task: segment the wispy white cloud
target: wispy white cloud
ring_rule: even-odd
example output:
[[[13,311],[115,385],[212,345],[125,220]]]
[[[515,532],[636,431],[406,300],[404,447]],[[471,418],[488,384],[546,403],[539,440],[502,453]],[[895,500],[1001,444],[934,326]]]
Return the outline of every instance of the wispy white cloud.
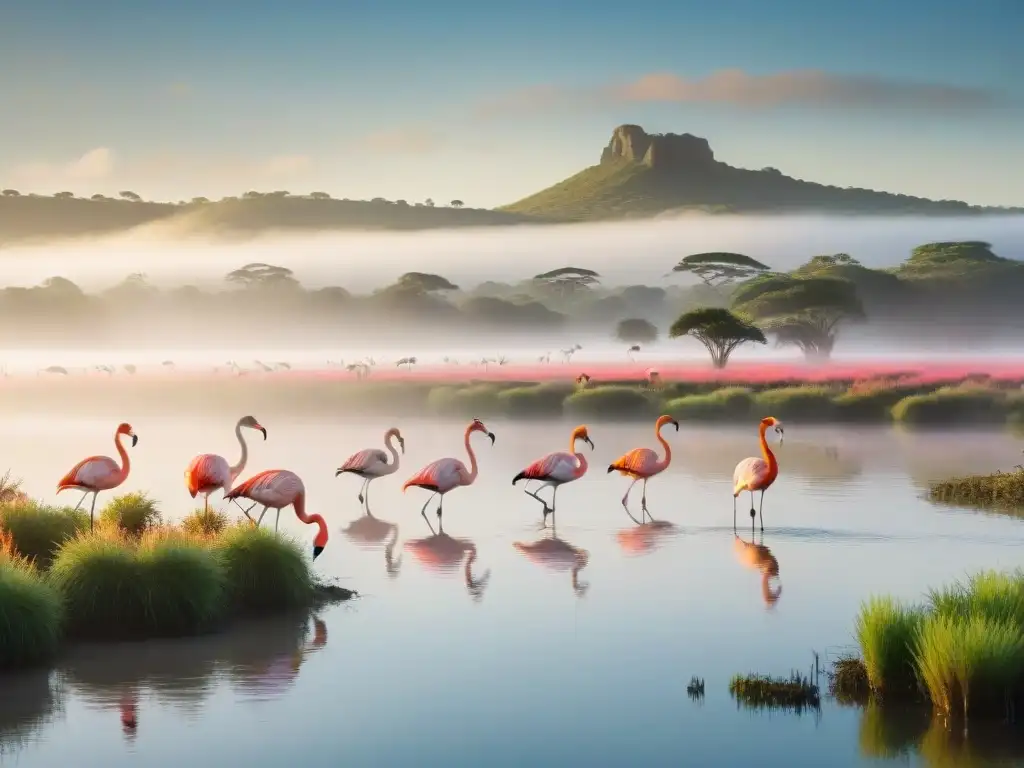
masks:
[[[446,144],[446,137],[433,129],[425,126],[409,126],[402,128],[390,129],[370,134],[362,139],[360,145],[369,151],[387,154],[427,154],[441,149]]]
[[[689,78],[670,72],[649,73],[631,81],[582,88],[540,85],[505,94],[478,106],[477,115],[484,118],[569,108],[635,103],[668,103],[713,105],[757,109],[769,109],[796,106],[808,108],[865,108],[927,111],[990,108],[1006,103],[1000,94],[980,88],[831,73],[815,70],[795,70],[769,74],[752,74],[739,69],[728,69],[697,78]]]
[[[83,184],[103,182],[109,179],[115,170],[115,155],[111,149],[104,147],[97,147],[70,161],[61,163],[43,162],[30,163],[15,167],[10,174],[12,183],[37,188],[75,187]]]

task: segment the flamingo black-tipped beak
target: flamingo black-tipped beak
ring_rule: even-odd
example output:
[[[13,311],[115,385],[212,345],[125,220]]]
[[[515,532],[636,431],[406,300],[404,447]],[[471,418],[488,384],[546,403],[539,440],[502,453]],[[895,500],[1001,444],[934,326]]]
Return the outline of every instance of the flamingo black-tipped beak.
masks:
[[[336,469],[335,477],[337,477],[344,473],[342,469],[338,469],[337,471]]]
[[[402,454],[406,453],[405,452],[405,443],[404,439],[400,438],[399,439],[399,443],[401,450]]]
[[[593,442],[589,437],[585,437],[584,440],[591,448],[593,451],[595,447],[595,446]]]
[[[323,551],[325,549],[321,546],[313,546],[312,557],[314,561]]]
[[[137,445],[138,439],[137,435],[133,434],[132,435],[132,446],[134,447]]]
[[[268,439],[267,438],[267,430],[263,427],[257,424],[256,428],[263,434],[264,440]]]
[[[496,438],[494,434],[490,432],[486,432],[487,436],[490,438],[492,445],[494,445]]]
[[[678,433],[680,426],[678,421],[674,420],[670,423],[672,423]]]

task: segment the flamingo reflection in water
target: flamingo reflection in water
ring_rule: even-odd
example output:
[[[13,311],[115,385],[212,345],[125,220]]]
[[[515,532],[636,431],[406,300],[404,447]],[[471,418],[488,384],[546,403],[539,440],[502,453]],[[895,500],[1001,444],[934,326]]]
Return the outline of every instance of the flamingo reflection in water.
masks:
[[[752,534],[751,542],[746,542],[737,535],[734,535],[734,550],[739,561],[744,565],[761,573],[761,589],[762,597],[767,607],[771,608],[777,603],[782,593],[782,586],[779,577],[779,563],[769,548],[761,544],[754,543]]]
[[[589,553],[585,550],[572,545],[558,537],[553,523],[549,534],[532,543],[514,542],[515,549],[537,564],[556,571],[570,570],[572,587],[578,598],[584,597],[590,585],[579,579],[579,574],[589,561]]]
[[[444,532],[441,526],[436,533],[428,521],[432,536],[420,539],[407,541],[404,546],[428,570],[442,573],[454,571],[464,559],[464,576],[466,587],[471,597],[476,601],[481,600],[490,576],[490,569],[486,570],[480,578],[474,578],[472,569],[477,557],[477,548],[475,543],[466,539],[454,538]]]
[[[351,541],[366,548],[373,547],[384,542],[384,555],[386,570],[389,576],[393,578],[397,576],[399,572],[402,558],[400,554],[396,559],[394,554],[399,538],[399,530],[397,524],[380,519],[374,516],[367,507],[365,513],[351,522],[341,532]]]
[[[671,522],[663,520],[657,520],[650,516],[649,510],[642,512],[642,516],[646,514],[646,519],[639,521],[626,509],[626,513],[636,525],[621,530],[616,533],[616,539],[621,549],[628,555],[638,555],[647,554],[655,550],[667,539],[677,535],[679,531],[678,526]]]
[[[256,699],[270,699],[279,698],[293,685],[298,676],[301,666],[309,656],[323,648],[328,640],[327,624],[318,616],[314,615],[312,619],[313,627],[313,637],[303,641],[302,645],[289,652],[280,654],[267,662],[251,670],[237,682],[237,687],[245,693]]]

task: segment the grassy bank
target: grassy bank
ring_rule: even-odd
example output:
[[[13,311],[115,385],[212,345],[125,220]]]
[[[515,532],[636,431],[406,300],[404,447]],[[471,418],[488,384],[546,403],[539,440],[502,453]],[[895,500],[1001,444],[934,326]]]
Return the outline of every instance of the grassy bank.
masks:
[[[787,382],[776,382],[723,386],[712,384],[675,384],[656,389],[639,382],[609,382],[578,388],[560,384],[476,383],[428,388],[410,384],[413,389],[398,399],[405,404],[417,392],[423,397],[420,413],[448,417],[573,418],[648,419],[665,412],[684,422],[747,422],[769,413],[782,419],[806,423],[894,423],[921,427],[934,426],[1016,424],[1024,413],[1024,400],[1017,389],[967,381],[926,386],[873,381],[804,385]],[[339,388],[338,397],[343,404],[347,395],[345,388]],[[369,399],[359,394],[357,400],[364,405]],[[386,388],[391,392],[402,385],[390,384]]]
[[[931,485],[929,492],[930,498],[936,502],[987,509],[995,509],[1024,512],[1024,468],[1009,472],[999,472],[989,475],[966,476],[953,478]]]
[[[931,591],[923,605],[908,605],[886,597],[875,597],[863,603],[854,628],[860,649],[863,672],[873,699],[902,702],[918,700],[928,702],[946,720],[965,721],[973,716],[1013,719],[1013,714],[1024,702],[1024,569],[1013,573],[983,572],[964,582]],[[861,686],[854,662],[846,659],[841,674],[850,686]]]
[[[246,523],[232,524],[223,513],[196,511],[178,526],[165,525],[153,502],[142,494],[129,494],[115,498],[102,510],[96,532],[88,532],[88,518],[71,509],[55,509],[24,501],[0,506],[0,667],[26,666],[52,658],[64,640],[84,638],[103,639],[134,639],[191,635],[218,629],[236,617],[304,610],[321,603],[351,598],[351,591],[315,581],[309,561],[295,542]]]

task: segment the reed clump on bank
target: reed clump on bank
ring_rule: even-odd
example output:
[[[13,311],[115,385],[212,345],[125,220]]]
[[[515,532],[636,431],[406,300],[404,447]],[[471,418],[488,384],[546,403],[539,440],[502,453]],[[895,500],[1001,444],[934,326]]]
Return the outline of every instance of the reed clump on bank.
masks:
[[[927,699],[946,720],[964,721],[973,716],[995,716],[1012,720],[1014,711],[1024,700],[1024,570],[1012,573],[982,572],[964,582],[931,591],[924,605],[908,606],[889,598],[873,598],[863,604],[856,622],[856,634],[871,691],[874,696],[888,700]]]
[[[978,475],[951,478],[931,485],[929,495],[932,500],[941,503],[952,504],[982,508],[1024,509],[1024,469],[1017,469],[1011,472],[998,471],[989,475]]]
[[[318,583],[302,550],[292,540],[246,523],[229,525],[225,513],[196,511],[181,525],[125,526],[115,521],[153,521],[153,514],[119,514],[92,532],[79,526],[68,531],[52,522],[67,519],[66,513],[24,503],[11,518],[14,529],[0,528],[0,666],[23,666],[51,656],[63,638],[132,639],[198,634],[216,629],[236,616],[301,610],[350,598],[354,593],[338,585]],[[20,550],[16,532],[44,555],[53,546],[52,559]],[[53,531],[69,533],[54,546],[55,535],[26,537],[25,531]],[[119,509],[139,509],[138,503]]]
[[[162,516],[155,501],[143,492],[132,492],[113,497],[101,510],[99,516],[101,525],[111,526],[134,537],[140,537],[148,530],[152,529],[162,524]]]
[[[986,425],[1024,423],[1024,396],[1009,389],[1005,383],[972,380],[926,384],[896,379],[820,383],[792,381],[726,382],[670,382],[656,388],[645,381],[591,381],[582,389],[570,381],[541,383],[471,381],[441,385],[419,382],[339,385],[363,392],[364,387],[381,386],[404,402],[420,402],[422,411],[441,417],[579,418],[646,419],[663,412],[682,420],[710,422],[742,422],[769,413],[797,422],[886,424],[896,422],[906,426]],[[363,411],[386,404],[387,399],[360,394],[355,400]],[[412,390],[407,398],[399,392],[404,386]],[[339,396],[341,404],[349,404],[344,393]]]
[[[820,696],[818,687],[812,683],[810,679],[794,671],[789,678],[776,678],[758,675],[736,676],[730,681],[729,690],[738,703],[751,708],[778,709],[790,709],[799,713],[806,709],[816,709],[820,707]]]
[[[55,655],[60,641],[62,628],[62,608],[59,595],[43,578],[32,562],[16,551],[10,534],[0,530],[0,669],[28,666],[46,661]]]
[[[71,507],[52,507],[29,500],[0,505],[0,531],[6,531],[10,536],[14,549],[20,554],[33,560],[40,569],[45,570],[49,568],[55,553],[63,543],[89,528],[89,511],[77,510]]]

